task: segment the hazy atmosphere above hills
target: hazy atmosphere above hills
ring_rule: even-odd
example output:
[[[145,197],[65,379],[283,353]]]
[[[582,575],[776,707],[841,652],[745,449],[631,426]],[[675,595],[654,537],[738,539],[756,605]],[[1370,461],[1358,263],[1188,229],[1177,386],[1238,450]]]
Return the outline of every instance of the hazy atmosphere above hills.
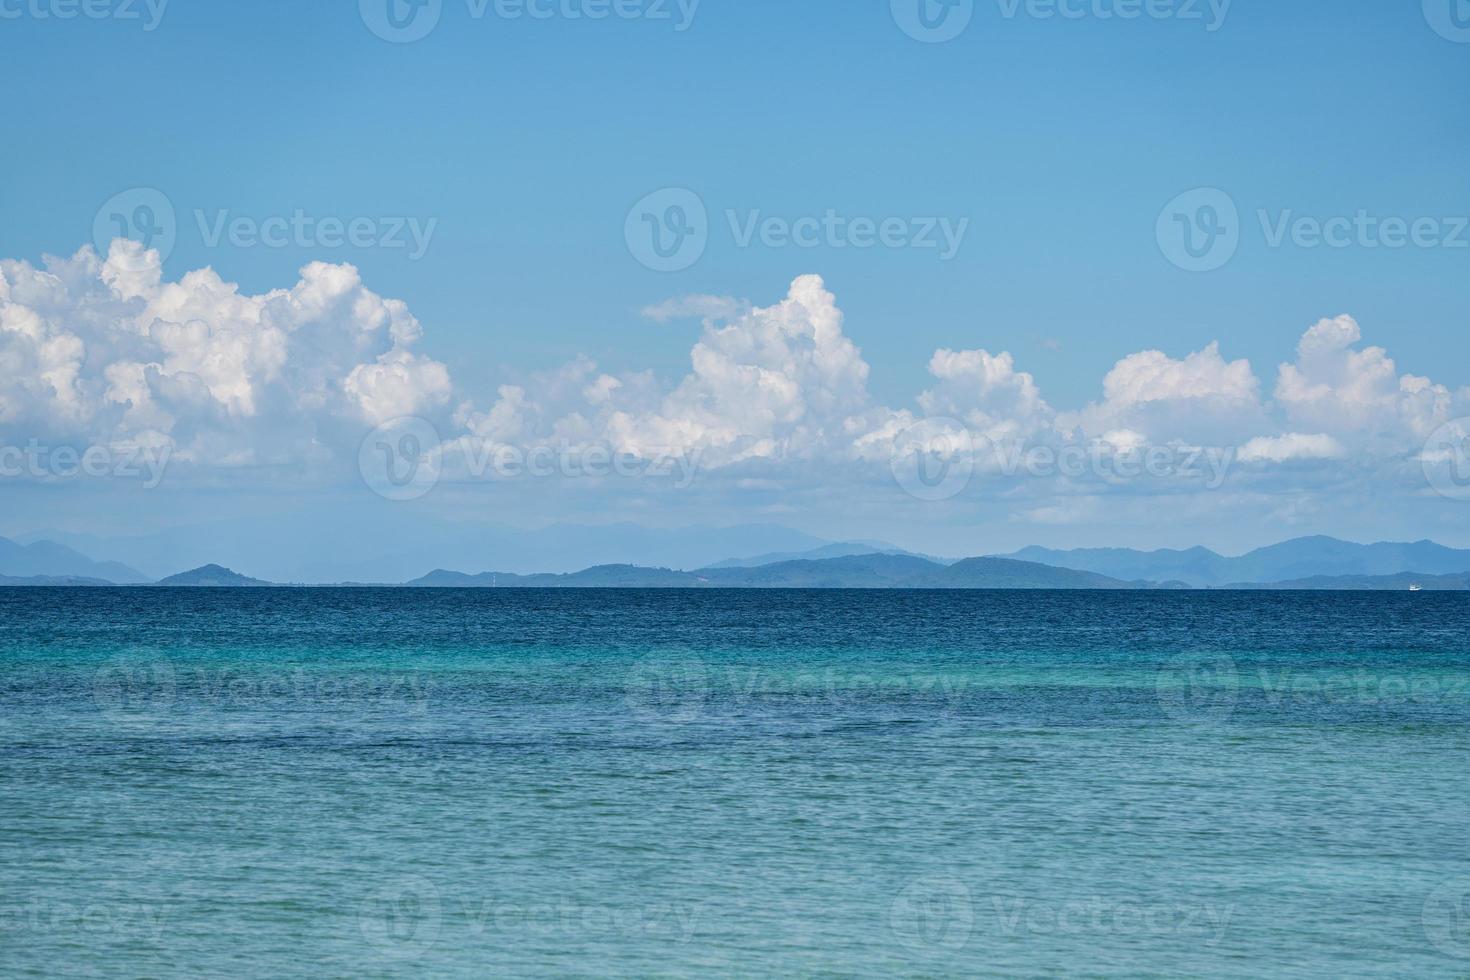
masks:
[[[802,540],[796,533],[769,526],[681,532],[669,538],[642,537],[632,528],[600,543],[602,548],[621,547],[625,553],[617,560],[598,559],[567,545],[589,529],[561,528],[549,531],[546,552],[561,554],[562,568],[544,564],[541,571],[511,570],[517,563],[496,547],[535,547],[535,535],[486,543],[486,552],[455,567],[436,566],[418,573],[363,574],[389,565],[374,562],[335,566],[337,573],[314,576],[248,574],[212,561],[167,574],[145,572],[117,560],[98,561],[69,546],[46,540],[23,544],[0,538],[0,585],[71,586],[125,585],[240,586],[336,584],[463,588],[899,588],[922,589],[1007,588],[1105,589],[1281,588],[1462,590],[1470,586],[1470,551],[1448,548],[1431,542],[1358,544],[1322,537],[1296,539],[1238,556],[1223,556],[1200,546],[1186,550],[1078,549],[1067,551],[1030,547],[1009,555],[950,558],[913,554],[880,542],[819,542],[805,550],[750,553],[754,541]],[[735,549],[729,558],[714,560],[704,557],[720,546]],[[159,559],[135,548],[134,556],[150,566]]]

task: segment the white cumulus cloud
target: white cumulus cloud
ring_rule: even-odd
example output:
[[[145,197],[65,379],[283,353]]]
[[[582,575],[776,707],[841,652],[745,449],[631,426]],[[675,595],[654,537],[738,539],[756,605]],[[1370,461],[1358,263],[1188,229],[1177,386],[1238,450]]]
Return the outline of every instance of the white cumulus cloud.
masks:
[[[1296,362],[1280,365],[1275,396],[1292,423],[1341,436],[1357,444],[1390,450],[1422,439],[1466,406],[1445,386],[1415,375],[1399,375],[1395,363],[1381,346],[1358,347],[1362,334],[1358,323],[1348,315],[1319,321],[1304,334],[1298,346]]]
[[[555,370],[504,381],[488,396],[458,388],[449,368],[418,349],[425,331],[403,302],[370,291],[352,266],[313,262],[287,287],[251,295],[207,267],[167,280],[156,254],[119,240],[104,259],[87,246],[68,258],[47,257],[41,264],[0,260],[0,437],[12,442],[31,437],[172,446],[176,457],[203,467],[284,466],[302,469],[324,459],[353,459],[366,429],[401,416],[430,417],[446,440],[471,446],[597,444],[621,451],[698,453],[703,470],[732,470],[731,487],[772,487],[799,470],[838,482],[854,473],[881,474],[914,422],[929,416],[957,420],[976,445],[1033,446],[1124,454],[1150,448],[1233,447],[1249,480],[1266,481],[1274,466],[1315,459],[1314,480],[1330,480],[1336,464],[1366,473],[1374,462],[1412,459],[1429,433],[1456,415],[1470,415],[1470,399],[1426,378],[1401,374],[1382,348],[1362,345],[1362,331],[1350,316],[1324,320],[1305,331],[1293,362],[1281,365],[1271,399],[1247,360],[1226,358],[1217,342],[1177,358],[1157,349],[1123,355],[1101,380],[1099,397],[1075,410],[1057,410],[1009,352],[944,348],[927,357],[931,380],[906,407],[877,404],[868,392],[870,366],[845,328],[838,302],[818,275],[798,276],[780,301],[763,307],[718,296],[688,296],[644,311],[655,320],[694,316],[703,322],[682,375],[660,380],[652,371],[609,373],[581,356]],[[1054,493],[1070,493],[1113,492],[1087,477],[1055,476],[1049,481]],[[1042,497],[1027,504],[1035,515],[1059,513]],[[988,480],[998,471],[984,459],[976,469]]]
[[[0,261],[0,422],[10,434],[84,440],[105,444],[143,442],[172,445],[178,458],[201,464],[293,463],[322,450],[318,430],[342,424],[372,423],[397,415],[428,412],[447,402],[452,388],[446,367],[410,350],[422,330],[403,304],[368,291],[351,265],[308,264],[293,287],[250,296],[209,268],[189,272],[176,281],[165,281],[157,253],[118,239],[105,260],[87,246],[69,258],[47,257],[39,267],[23,261]]]
[[[1345,455],[1345,448],[1331,435],[1288,433],[1280,436],[1263,436],[1252,438],[1241,447],[1236,458],[1243,462],[1261,462],[1280,463],[1297,459],[1336,459]]]

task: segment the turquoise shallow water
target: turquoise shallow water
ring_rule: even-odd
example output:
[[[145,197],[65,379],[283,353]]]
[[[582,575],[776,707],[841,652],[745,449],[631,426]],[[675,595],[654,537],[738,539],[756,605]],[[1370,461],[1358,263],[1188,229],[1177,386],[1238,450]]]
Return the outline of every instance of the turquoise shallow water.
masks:
[[[688,976],[1470,976],[1470,596],[1455,594],[721,592],[0,590],[0,852],[0,974],[7,976]]]

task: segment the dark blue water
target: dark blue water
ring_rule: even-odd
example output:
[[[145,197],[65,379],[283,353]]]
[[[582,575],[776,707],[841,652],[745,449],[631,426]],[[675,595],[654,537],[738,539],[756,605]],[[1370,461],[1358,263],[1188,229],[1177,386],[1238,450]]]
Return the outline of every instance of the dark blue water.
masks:
[[[7,976],[688,976],[1467,976],[1470,960],[1470,595],[1451,593],[792,592],[0,589],[0,974]]]

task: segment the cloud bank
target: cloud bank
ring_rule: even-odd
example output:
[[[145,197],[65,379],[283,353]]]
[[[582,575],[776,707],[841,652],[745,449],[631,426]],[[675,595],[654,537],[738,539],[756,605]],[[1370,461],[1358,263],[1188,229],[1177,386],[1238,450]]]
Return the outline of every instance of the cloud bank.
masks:
[[[353,266],[312,262],[292,286],[248,296],[208,267],[165,281],[157,254],[120,239],[104,259],[87,246],[69,258],[0,262],[0,440],[68,441],[107,445],[165,445],[194,472],[234,472],[262,466],[303,474],[354,458],[366,431],[406,415],[430,419],[447,442],[473,446],[602,445],[614,451],[698,453],[705,472],[731,476],[730,485],[778,486],[784,474],[817,474],[834,482],[882,473],[905,434],[924,418],[943,417],[962,427],[975,447],[994,449],[998,458],[1020,448],[1125,452],[1147,447],[1226,447],[1252,473],[1290,467],[1300,487],[1304,466],[1322,488],[1378,467],[1391,475],[1415,464],[1427,437],[1450,420],[1470,414],[1470,391],[1401,372],[1383,348],[1364,345],[1360,326],[1348,315],[1323,320],[1305,330],[1293,359],[1264,380],[1248,360],[1229,358],[1216,342],[1177,359],[1157,349],[1126,354],[1101,380],[1098,398],[1078,410],[1058,411],[1009,351],[940,349],[927,358],[932,383],[907,406],[881,406],[868,393],[870,366],[845,330],[839,303],[817,275],[800,276],[778,302],[765,307],[712,295],[676,298],[644,311],[653,320],[699,317],[704,323],[685,376],[666,383],[649,372],[608,374],[587,358],[490,393],[463,391],[447,366],[416,350],[424,331],[404,303],[371,292]],[[1049,473],[1039,481],[1062,495],[1081,478]],[[1054,520],[1059,504],[1034,510],[1039,519]]]
[[[401,301],[382,298],[364,287],[354,267],[316,262],[304,267],[295,286],[255,296],[245,295],[209,268],[190,272],[176,282],[163,281],[158,256],[127,240],[117,240],[104,261],[88,246],[69,258],[48,257],[40,268],[23,261],[0,261],[0,431],[7,439],[78,440],[101,445],[170,445],[177,460],[203,467],[300,466],[335,454],[347,430],[402,415],[430,412],[448,403],[453,390],[447,367],[412,351],[423,331]]]

